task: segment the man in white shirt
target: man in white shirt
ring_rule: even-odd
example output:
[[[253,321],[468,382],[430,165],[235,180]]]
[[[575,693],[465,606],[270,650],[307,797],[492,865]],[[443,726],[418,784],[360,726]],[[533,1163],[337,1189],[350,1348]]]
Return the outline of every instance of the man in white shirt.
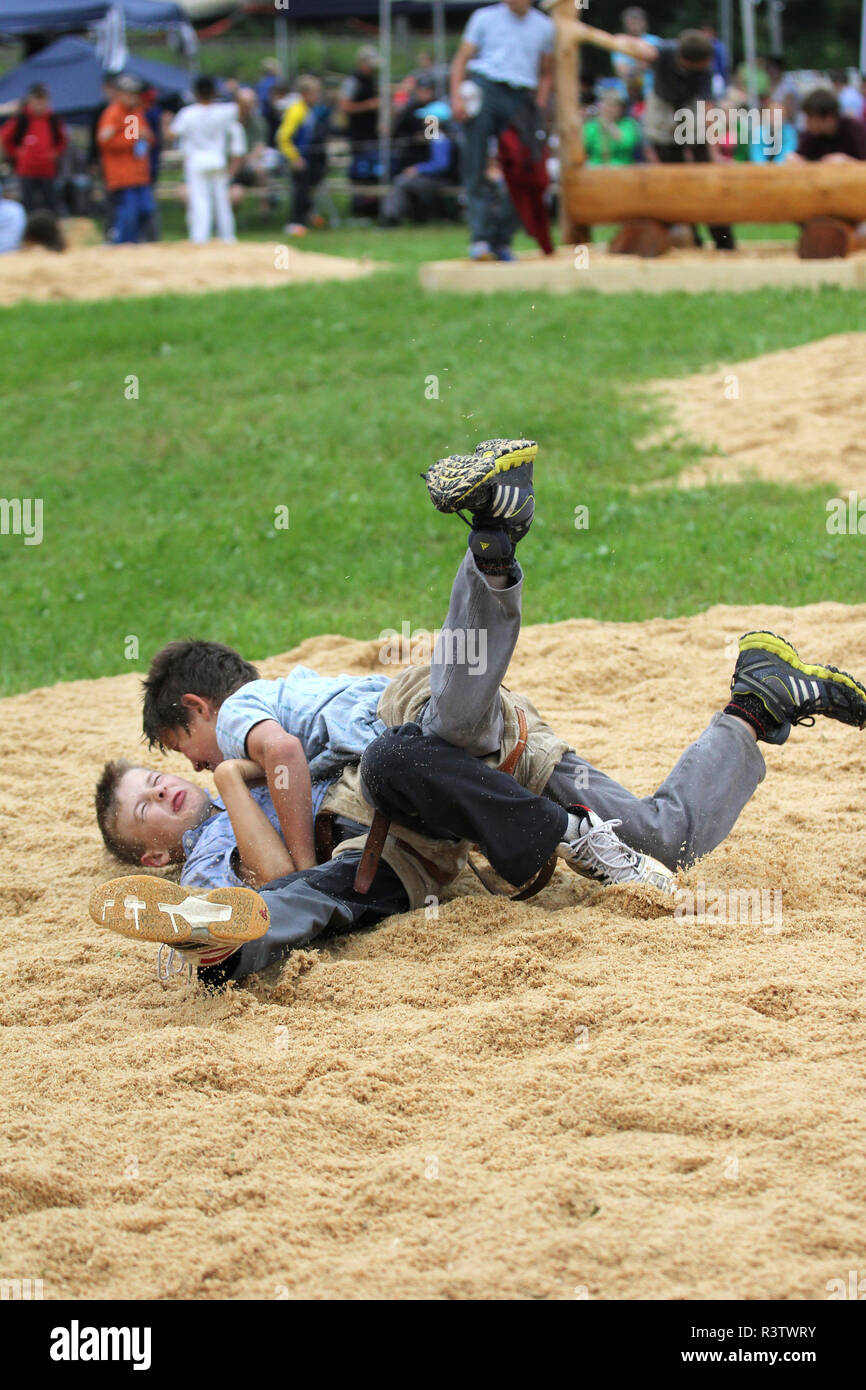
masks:
[[[551,94],[555,29],[551,19],[532,8],[532,0],[505,0],[472,13],[451,69],[451,103],[453,118],[464,126],[463,171],[470,226],[470,254],[473,259],[512,259],[508,245],[493,245],[494,234],[487,220],[488,201],[483,188],[490,139],[497,137],[523,109],[545,108]],[[473,94],[479,103],[476,111],[467,103],[465,87],[475,85]]]
[[[195,85],[196,101],[178,112],[171,124],[172,134],[179,140],[184,159],[184,175],[187,191],[187,221],[190,241],[202,244],[210,239],[214,216],[218,236],[225,242],[236,241],[234,218],[229,193],[229,154],[233,160],[246,153],[246,141],[239,120],[239,108],[235,102],[215,102],[215,85],[212,78],[200,77]]]

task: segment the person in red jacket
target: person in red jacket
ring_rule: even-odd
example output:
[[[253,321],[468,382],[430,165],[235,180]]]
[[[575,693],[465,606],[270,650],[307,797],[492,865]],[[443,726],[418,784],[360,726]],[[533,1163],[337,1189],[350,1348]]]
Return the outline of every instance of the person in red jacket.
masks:
[[[27,98],[18,115],[9,119],[0,130],[0,137],[5,153],[12,163],[20,183],[21,201],[28,212],[41,207],[57,213],[55,185],[59,158],[67,146],[68,141],[64,125],[51,110],[49,92],[43,84],[34,84],[29,89]]]
[[[144,226],[154,214],[155,206],[151,184],[150,150],[155,138],[147,119],[143,96],[144,84],[132,75],[123,74],[115,82],[116,99],[107,106],[98,122],[97,135],[105,185],[113,210],[112,225],[109,240],[114,243],[134,243],[140,241]]]

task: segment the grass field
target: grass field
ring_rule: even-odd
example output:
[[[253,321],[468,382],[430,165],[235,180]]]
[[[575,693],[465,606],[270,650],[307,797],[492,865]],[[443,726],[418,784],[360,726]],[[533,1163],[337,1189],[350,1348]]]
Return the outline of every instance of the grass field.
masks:
[[[862,566],[856,547],[831,547],[824,526],[827,491],[759,484],[693,491],[630,491],[632,484],[668,478],[697,456],[692,448],[635,453],[634,441],[661,416],[641,399],[640,384],[866,326],[866,296],[828,290],[819,294],[771,291],[740,296],[449,297],[424,295],[415,284],[413,234],[345,233],[308,244],[361,253],[385,244],[394,268],[357,283],[79,305],[23,305],[3,311],[4,496],[44,499],[44,540],[26,548],[20,536],[0,536],[2,693],[46,683],[143,668],[153,649],[173,637],[195,635],[229,642],[256,658],[325,631],[370,638],[384,628],[440,622],[463,527],[432,512],[418,473],[432,459],[498,433],[540,440],[537,525],[525,546],[527,622],[582,616],[624,620],[692,613],[716,602],[801,604],[829,598],[852,602],[862,599]],[[589,506],[589,530],[574,529],[576,505]],[[289,508],[289,529],[274,527],[279,507]],[[130,376],[138,377],[138,399],[125,399]],[[460,236],[448,228],[429,239]]]

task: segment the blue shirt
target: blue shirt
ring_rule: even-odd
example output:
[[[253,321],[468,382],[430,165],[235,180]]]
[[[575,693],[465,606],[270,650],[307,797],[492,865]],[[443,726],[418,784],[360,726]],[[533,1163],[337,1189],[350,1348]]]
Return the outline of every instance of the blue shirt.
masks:
[[[24,233],[27,217],[26,213],[22,205],[10,199],[0,198],[0,254],[17,250],[19,249]]]
[[[219,747],[225,758],[247,757],[246,740],[251,729],[264,720],[274,720],[301,742],[314,781],[336,775],[347,763],[358,762],[368,744],[384,732],[386,727],[376,714],[379,697],[390,682],[387,676],[353,677],[345,674],[332,678],[323,677],[301,665],[295,667],[285,679],[251,681],[223,701],[217,719],[216,736]]]
[[[185,859],[180,879],[182,885],[202,888],[213,888],[242,885],[243,881],[237,874],[237,843],[228,813],[220,799],[212,798],[212,804],[217,811],[198,826],[186,831],[182,838],[182,843]],[[249,787],[252,797],[262,809],[275,829],[281,834],[278,818],[266,785]],[[331,781],[313,783],[313,814],[317,814]]]
[[[505,3],[477,10],[470,16],[462,41],[473,44],[479,51],[468,63],[468,71],[485,77],[489,80],[534,90],[539,84],[541,56],[553,53],[555,30],[552,19],[531,8],[522,18],[514,14]]]

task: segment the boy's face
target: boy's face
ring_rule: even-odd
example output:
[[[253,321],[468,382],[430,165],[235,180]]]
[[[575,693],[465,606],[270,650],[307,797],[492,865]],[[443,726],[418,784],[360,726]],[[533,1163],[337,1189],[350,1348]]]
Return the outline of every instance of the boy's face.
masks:
[[[29,96],[27,103],[31,113],[35,116],[40,117],[45,115],[49,109],[49,105],[48,101],[44,96]]]
[[[160,731],[160,741],[166,749],[180,753],[191,762],[196,771],[214,770],[224,759],[216,738],[217,710],[211,701],[194,695],[183,695],[182,702],[188,711],[189,729],[180,727]]]
[[[142,863],[156,868],[182,856],[182,837],[186,831],[195,827],[210,813],[210,797],[205,790],[178,776],[136,767],[128,770],[117,785],[116,796],[115,834],[126,843],[143,845]]]

